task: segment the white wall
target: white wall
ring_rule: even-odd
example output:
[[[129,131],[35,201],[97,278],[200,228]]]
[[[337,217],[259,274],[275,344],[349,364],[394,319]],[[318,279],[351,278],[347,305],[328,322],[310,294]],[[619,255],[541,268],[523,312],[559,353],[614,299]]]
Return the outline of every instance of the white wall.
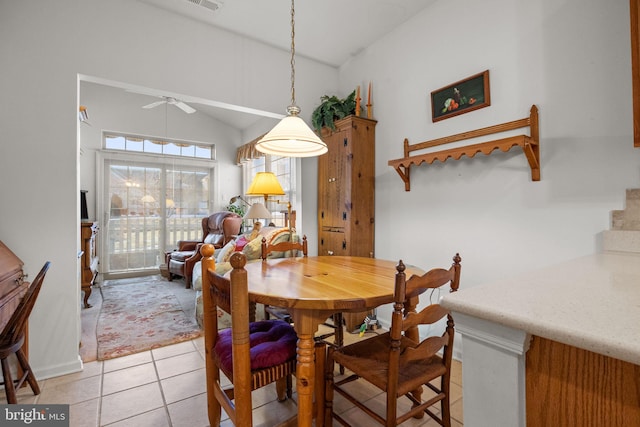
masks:
[[[340,87],[343,94],[373,81],[374,117],[379,120],[376,131],[376,257],[405,261],[426,268],[449,264],[454,252],[462,254],[462,289],[587,254],[600,251],[600,233],[610,227],[610,211],[624,207],[625,189],[640,187],[640,150],[633,148],[629,14],[627,1],[488,0],[480,2],[454,0],[438,2],[340,68]],[[415,143],[526,117],[533,103],[540,108],[541,162],[541,181],[532,183],[527,160],[518,147],[505,154],[501,152],[411,168],[411,192],[405,192],[403,182],[387,161],[403,157],[403,138]],[[491,106],[435,123],[431,121],[430,92],[489,68],[490,74]]]
[[[142,106],[152,102],[152,98],[129,92],[119,88],[87,82],[80,82],[80,104],[87,107],[90,125],[81,124],[80,186],[84,190],[89,190],[87,196],[89,219],[103,221],[103,216],[96,212],[96,196],[98,192],[96,186],[96,152],[101,149],[103,132],[108,131],[119,132],[137,135],[160,137],[215,144],[217,158],[216,162],[215,198],[212,202],[211,211],[223,209],[228,203],[230,198],[241,190],[242,169],[235,165],[236,149],[243,141],[240,131],[214,119],[200,111],[188,115],[176,107],[162,105],[152,109],[143,109]]]
[[[599,234],[609,227],[610,210],[623,208],[624,190],[640,185],[640,150],[632,148],[629,22],[627,1],[488,0],[481,2],[455,0],[438,2],[343,66],[339,72],[299,57],[296,61],[296,94],[306,118],[323,94],[347,95],[355,86],[373,82],[376,128],[376,256],[425,266],[448,264],[456,250],[463,256],[463,289],[599,250]],[[272,111],[282,111],[289,102],[289,53],[270,48],[139,3],[124,0],[96,1],[19,2],[0,0],[0,94],[1,155],[0,160],[0,238],[22,258],[32,278],[46,259],[54,261],[31,321],[31,362],[41,378],[78,368],[79,288],[77,276],[79,161],[77,139],[78,73]],[[510,152],[412,168],[412,190],[405,193],[403,183],[386,161],[401,157],[404,137],[413,143],[524,117],[533,103],[540,107],[542,181],[531,182],[526,158],[515,149]],[[486,69],[490,69],[492,106],[433,124],[430,119],[429,92]],[[302,160],[304,232],[314,241],[317,166],[315,159]]]
[[[289,102],[290,88],[289,52],[275,49],[135,1],[60,0],[55,2],[20,2],[0,0],[0,91],[2,98],[0,105],[1,152],[0,161],[0,239],[24,261],[26,270],[33,278],[45,260],[52,260],[52,265],[30,320],[30,360],[38,378],[45,378],[80,369],[78,350],[80,323],[80,303],[78,270],[80,165],[77,111],[79,103],[79,74],[270,111],[284,111]],[[337,69],[297,57],[296,99],[308,118],[317,99],[330,88],[337,88]]]

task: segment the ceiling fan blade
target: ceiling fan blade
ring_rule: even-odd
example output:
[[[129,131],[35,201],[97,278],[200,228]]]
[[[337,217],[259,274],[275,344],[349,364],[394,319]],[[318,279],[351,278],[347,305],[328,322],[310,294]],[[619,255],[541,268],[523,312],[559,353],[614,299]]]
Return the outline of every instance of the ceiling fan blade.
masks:
[[[166,100],[160,100],[162,101],[157,101],[144,106],[142,108],[148,109],[156,107],[163,104],[167,102]]]
[[[195,112],[196,112],[196,110],[187,104],[181,101],[178,101],[174,103],[174,105],[181,109],[186,113],[191,114]]]

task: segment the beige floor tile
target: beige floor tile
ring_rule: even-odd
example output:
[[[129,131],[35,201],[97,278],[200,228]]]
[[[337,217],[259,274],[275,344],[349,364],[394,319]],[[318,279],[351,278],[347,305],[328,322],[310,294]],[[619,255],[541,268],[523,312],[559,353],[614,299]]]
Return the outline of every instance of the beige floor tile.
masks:
[[[201,336],[193,340],[192,341],[197,349],[200,350],[204,350],[205,347],[204,342],[204,337]]]
[[[451,383],[458,384],[456,385],[462,386],[462,365],[460,361],[453,360],[452,362],[450,379]]]
[[[69,414],[70,416],[69,425],[75,427],[99,427],[99,417],[100,399],[96,398],[87,401],[72,405],[69,408]]]
[[[42,389],[76,381],[86,378],[102,375],[102,362],[90,362],[83,365],[83,370],[78,372],[51,378],[38,382],[41,389]]]
[[[156,366],[160,380],[173,376],[204,368],[205,364],[204,359],[198,351],[194,351],[192,352],[156,361]]]
[[[169,417],[166,408],[163,407],[129,418],[108,425],[108,427],[170,427]]]
[[[456,420],[462,424],[464,422],[463,411],[463,399],[461,398],[451,404],[451,417]]]
[[[102,395],[108,395],[117,392],[158,381],[158,379],[155,368],[154,363],[145,363],[147,364],[138,365],[114,371],[104,374],[103,382]]]
[[[450,385],[450,394],[449,399],[450,397],[450,403],[453,403],[461,399],[463,394],[462,387],[456,384],[452,383]]]
[[[159,383],[152,383],[102,397],[101,425],[105,425],[153,410],[164,406]]]
[[[206,373],[204,368],[193,371],[161,380],[162,389],[165,397],[165,401],[170,404],[181,400],[201,394],[206,392]]]
[[[196,340],[106,361],[86,363],[82,372],[39,382],[43,394],[34,397],[29,387],[18,390],[19,403],[70,403],[71,426],[76,427],[106,426],[111,427],[205,427],[209,425],[207,411],[203,337]],[[254,422],[256,426],[275,427],[297,412],[294,377],[294,398],[278,403],[274,383],[252,393],[254,411]],[[462,401],[462,367],[460,362],[454,361],[452,366],[451,409],[453,427],[463,426]],[[334,410],[355,426],[374,425],[373,420],[336,393],[334,399]],[[368,399],[380,414],[384,412],[385,398],[377,388],[364,381],[358,381],[345,386],[360,399]],[[421,420],[410,419],[403,426],[438,426],[436,422],[426,416]],[[223,410],[222,415],[222,426],[231,425]],[[2,393],[0,403],[7,402]],[[336,379],[342,378],[336,368]],[[223,377],[222,382],[227,385],[228,380]],[[410,404],[402,402],[400,408]],[[334,420],[333,425],[340,425]],[[439,413],[439,407],[434,411]]]
[[[206,393],[205,393],[168,405],[168,409],[171,421],[173,427],[202,427],[209,426],[207,411],[207,402]]]
[[[145,352],[135,353],[130,355],[104,361],[104,371],[105,373],[146,363],[153,362],[152,356],[150,351],[143,351]]]
[[[154,360],[158,360],[179,355],[186,353],[192,352],[198,350],[192,341],[185,341],[183,342],[151,350]]]
[[[71,382],[66,382],[59,384],[47,384],[38,399],[38,404],[69,404],[71,405],[100,397],[101,384],[102,380],[102,376],[95,376]]]
[[[297,414],[297,406],[293,400],[287,400],[283,402],[274,401],[258,407],[255,407],[252,413],[253,421],[254,426],[272,427],[280,424],[293,417]],[[229,419],[221,423],[221,427],[232,427],[233,425]]]

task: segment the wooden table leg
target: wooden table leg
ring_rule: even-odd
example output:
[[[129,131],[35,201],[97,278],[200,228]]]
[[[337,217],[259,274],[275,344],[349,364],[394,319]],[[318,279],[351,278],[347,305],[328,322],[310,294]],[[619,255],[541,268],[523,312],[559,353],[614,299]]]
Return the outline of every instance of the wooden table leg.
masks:
[[[298,397],[298,427],[311,427],[315,413],[314,408],[314,392],[316,392],[316,380],[323,381],[324,377],[316,379],[315,354],[316,356],[314,335],[317,330],[320,323],[329,316],[325,313],[319,313],[313,310],[292,309],[291,312],[294,322],[294,327],[298,336],[297,349],[296,386],[296,390]]]

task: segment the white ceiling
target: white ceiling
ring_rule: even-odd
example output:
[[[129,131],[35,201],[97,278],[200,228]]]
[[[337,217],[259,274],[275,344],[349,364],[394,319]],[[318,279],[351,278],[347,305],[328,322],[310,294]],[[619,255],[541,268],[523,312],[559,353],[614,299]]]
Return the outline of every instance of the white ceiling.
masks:
[[[299,0],[295,5],[295,37],[296,55],[302,55],[336,67],[345,63],[348,59],[387,34],[419,12],[437,0]],[[290,17],[291,0],[139,0],[144,2],[274,46],[289,51],[291,45]],[[197,3],[202,2],[208,5],[221,5],[215,12]]]
[[[437,0],[299,0],[295,4],[295,38],[296,56],[303,56],[333,66],[338,67],[370,45]],[[287,51],[291,49],[291,0],[138,0],[145,3],[262,42]],[[149,95],[149,103],[157,101],[159,96],[171,96],[185,102],[201,112],[241,130],[246,129],[263,117],[281,117],[282,115],[225,104],[212,100],[191,98],[172,93],[150,93],[135,87],[125,87],[128,91]],[[100,80],[93,83],[109,84]],[[215,12],[209,8],[219,6]]]

